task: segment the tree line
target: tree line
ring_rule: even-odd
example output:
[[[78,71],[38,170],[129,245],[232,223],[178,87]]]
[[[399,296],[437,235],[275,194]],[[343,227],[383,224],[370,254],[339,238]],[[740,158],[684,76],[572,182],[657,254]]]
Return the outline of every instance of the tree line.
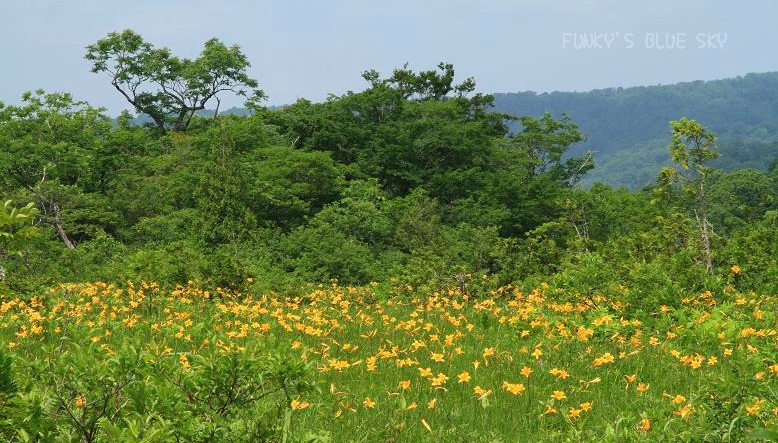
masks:
[[[454,66],[445,62],[429,70],[415,71],[406,65],[385,76],[373,70],[364,72],[365,90],[334,95],[320,104],[303,99],[280,109],[263,108],[259,82],[246,75],[249,63],[238,47],[209,39],[198,59],[183,59],[153,46],[133,31],[110,34],[87,48],[86,59],[135,110],[153,120],[147,127],[134,125],[128,112],[113,121],[100,109],[64,93],[25,92],[20,106],[0,106],[0,181],[6,203],[0,222],[0,260],[5,276],[0,285],[15,292],[31,293],[56,282],[147,279],[170,285],[193,283],[224,288],[292,291],[305,282],[367,283],[393,280],[436,287],[452,284],[473,288],[521,282],[581,288],[581,294],[630,290],[638,304],[671,303],[679,292],[731,284],[775,293],[778,280],[778,202],[778,167],[725,171],[716,167],[717,137],[694,119],[663,122],[672,141],[664,149],[670,169],[656,170],[653,184],[634,191],[596,183],[586,189],[576,185],[597,165],[598,156],[580,149],[586,137],[571,117],[551,115],[517,117],[494,111],[495,96],[477,93],[474,78],[456,83]],[[250,116],[196,114],[228,91],[247,97]]]

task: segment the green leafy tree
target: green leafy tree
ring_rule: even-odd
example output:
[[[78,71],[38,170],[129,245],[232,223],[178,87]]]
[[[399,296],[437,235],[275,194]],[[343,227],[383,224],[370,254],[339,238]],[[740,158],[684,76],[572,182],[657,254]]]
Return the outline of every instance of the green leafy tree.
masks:
[[[53,227],[58,237],[67,248],[75,249],[77,239],[72,236],[78,233],[94,232],[111,227],[113,216],[101,200],[100,195],[85,192],[90,180],[89,167],[90,160],[110,128],[110,123],[102,108],[95,108],[82,101],[77,101],[68,93],[47,93],[40,89],[33,93],[27,92],[22,97],[22,105],[4,107],[0,113],[0,145],[5,146],[0,155],[0,171],[6,184],[24,194],[32,196],[41,212],[42,220]],[[88,209],[77,214],[76,209]]]
[[[764,172],[756,169],[739,169],[728,173],[718,171],[711,175],[707,195],[710,211],[709,215],[713,224],[725,234],[731,233],[734,229],[746,225],[750,225],[761,220],[766,212],[775,207],[778,199],[778,190],[774,179]]]
[[[472,78],[455,85],[453,66],[441,63],[438,70],[415,72],[406,67],[394,71],[393,75],[384,79],[375,71],[367,71],[362,76],[371,84],[365,91],[334,96],[321,105],[302,101],[279,112],[269,112],[268,118],[298,149],[330,151],[334,160],[349,165],[357,165],[353,174],[362,179],[365,175],[377,178],[382,188],[392,196],[406,196],[416,187],[425,186],[433,197],[440,197],[442,202],[449,202],[467,192],[470,186],[462,176],[478,162],[487,163],[497,140],[505,135],[506,129],[501,114],[486,112],[491,106],[491,96],[478,94],[468,95],[475,88]]]
[[[203,182],[199,191],[200,199],[197,203],[203,218],[205,242],[212,246],[221,243],[234,243],[247,237],[250,231],[257,226],[256,216],[252,212],[245,197],[248,186],[246,182],[249,176],[246,164],[241,162],[241,154],[237,152],[234,138],[224,125],[219,125],[213,140],[212,151],[212,161],[207,163],[203,176]]]
[[[562,158],[572,146],[584,142],[586,138],[569,116],[564,115],[558,120],[554,119],[550,113],[546,112],[539,119],[527,116],[518,118],[523,128],[521,131],[511,136],[508,141],[508,148],[517,150],[524,154],[527,160],[523,163],[528,169],[529,175],[536,176],[548,174],[553,180],[569,187],[575,184],[582,175],[594,167],[591,152],[578,157]]]
[[[112,32],[106,37],[87,47],[85,58],[92,63],[92,72],[109,74],[112,84],[137,111],[148,115],[160,131],[164,132],[169,126],[175,131],[186,131],[196,111],[203,110],[213,98],[219,103],[218,94],[228,92],[256,100],[265,96],[257,87],[259,82],[248,76],[249,61],[236,45],[228,47],[216,38],[207,41],[201,54],[194,60],[173,56],[168,48],[157,49],[135,32],[129,29],[121,32]]]
[[[709,222],[706,195],[706,180],[713,170],[707,163],[719,156],[715,150],[716,146],[716,136],[694,120],[684,118],[680,120],[671,122],[672,141],[669,147],[672,159],[686,173],[670,167],[663,168],[659,175],[660,189],[665,189],[674,182],[682,182],[686,185],[685,189],[696,201],[694,212],[699,224],[706,270],[710,273],[713,267],[710,239],[711,226]]]
[[[30,222],[39,213],[33,203],[29,203],[25,206],[20,208],[12,207],[12,200],[6,200],[0,211],[0,259],[4,258],[17,252],[19,240],[30,239],[35,233],[35,229]],[[6,279],[6,272],[0,261],[0,283]]]
[[[463,97],[475,90],[475,82],[473,78],[469,78],[457,85],[453,83],[455,76],[455,71],[452,64],[442,62],[437,65],[438,70],[421,71],[417,73],[410,70],[407,62],[403,67],[394,70],[392,76],[386,79],[380,79],[380,73],[374,70],[368,70],[363,73],[363,78],[369,82],[373,88],[384,86],[397,91],[406,99],[425,101],[426,100],[443,100],[453,92],[458,97]]]

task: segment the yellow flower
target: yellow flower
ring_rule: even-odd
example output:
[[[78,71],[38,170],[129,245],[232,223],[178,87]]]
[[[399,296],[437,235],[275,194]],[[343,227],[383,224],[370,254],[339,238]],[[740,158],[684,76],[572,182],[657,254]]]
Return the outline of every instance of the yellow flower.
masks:
[[[691,404],[687,404],[675,411],[674,410],[674,414],[679,416],[683,419],[685,419],[692,413],[694,409],[692,405]]]
[[[432,353],[431,360],[436,361],[434,362],[440,363],[444,361],[444,357],[442,353]]]
[[[366,362],[367,371],[371,372],[376,370],[377,366],[377,357],[373,356],[371,356],[367,358],[367,364]]]
[[[466,371],[464,372],[463,372],[458,375],[458,382],[461,383],[466,383],[470,381],[472,379],[471,378],[470,374]]]
[[[649,432],[651,428],[651,423],[649,419],[644,417],[640,422],[638,426],[641,431],[645,432]]]
[[[750,405],[745,408],[749,415],[758,415],[760,411],[762,404],[766,401],[763,399],[758,399],[753,403],[755,404]]]
[[[543,415],[548,415],[557,413],[557,410],[551,405],[546,405],[546,408],[544,412],[543,411]]]
[[[533,371],[530,367],[524,366],[520,372],[521,374],[522,375],[528,378],[532,373]]]
[[[531,354],[535,359],[539,359],[543,354],[542,350],[539,348],[535,348],[533,352]]]
[[[552,398],[553,398],[560,401],[567,398],[565,392],[560,390],[554,390],[552,394]]]
[[[85,398],[81,395],[80,394],[76,396],[75,400],[75,404],[76,408],[83,408],[86,404]]]
[[[734,264],[736,265],[732,265],[731,269],[732,273],[736,275],[740,274],[741,270],[741,269],[738,265]]]
[[[643,382],[639,382],[641,383],[638,383],[637,390],[638,392],[643,393],[647,391],[649,387],[649,384]]]
[[[494,348],[493,348],[488,347],[483,350],[483,356],[486,360],[486,358],[494,355]]]
[[[415,401],[413,402],[404,409],[407,411],[412,410],[417,408],[418,406],[418,405]]]
[[[293,399],[290,404],[292,410],[302,410],[308,408],[311,404],[307,401],[301,401],[298,399]]]
[[[427,367],[428,368],[418,368],[421,377],[431,377],[433,374],[431,368]]]
[[[600,366],[607,363],[612,363],[614,362],[614,358],[612,354],[610,353],[606,353],[601,356],[594,359],[592,364],[596,367]]]
[[[593,403],[591,402],[586,402],[579,405],[582,410],[585,411],[589,411],[592,409],[593,405]]]
[[[519,395],[525,391],[525,386],[521,383],[510,383],[504,380],[503,384],[503,388],[510,393],[514,395]]]
[[[438,374],[438,375],[430,380],[432,386],[441,386],[445,384],[447,382],[448,378],[445,374],[441,373]]]
[[[183,369],[187,370],[190,368],[190,364],[186,355],[182,353],[180,354],[179,355],[179,361]]]
[[[569,411],[569,417],[572,419],[578,419],[582,411],[581,409],[577,409],[573,407],[571,407]]]
[[[411,385],[411,381],[409,380],[399,381],[398,388],[404,390],[405,390],[409,389]]]
[[[364,401],[362,402],[365,408],[371,409],[375,407],[376,403],[376,402],[371,399],[370,397],[366,397]]]
[[[556,368],[553,368],[549,371],[551,375],[555,376],[559,379],[565,379],[569,377],[569,373],[567,371]]]
[[[427,404],[427,408],[430,409],[435,409],[437,401],[436,397],[435,399],[430,400]]]

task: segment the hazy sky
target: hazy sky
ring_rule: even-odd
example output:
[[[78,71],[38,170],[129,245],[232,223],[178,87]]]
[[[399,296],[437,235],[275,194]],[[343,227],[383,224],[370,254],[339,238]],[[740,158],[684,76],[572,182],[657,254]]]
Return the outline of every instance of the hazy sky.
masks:
[[[441,60],[453,63],[460,79],[473,76],[482,92],[545,91],[580,91],[608,87],[660,84],[731,77],[754,72],[778,71],[778,0],[447,0],[209,0],[0,0],[0,101],[15,105],[25,90],[70,91],[75,98],[108,108],[112,115],[128,107],[104,75],[91,73],[83,57],[85,46],[114,31],[132,28],[157,47],[168,47],[178,56],[196,57],[206,40],[215,36],[229,45],[238,44],[251,62],[250,76],[257,78],[273,104],[291,103],[301,96],[318,102],[329,95],[364,89],[361,71],[374,68],[385,74],[408,61],[414,70],[431,69]],[[581,48],[582,35],[600,34],[596,41],[602,48]],[[222,108],[242,104],[241,100],[223,97]],[[674,42],[675,48],[656,49]],[[684,48],[676,47],[679,37]]]

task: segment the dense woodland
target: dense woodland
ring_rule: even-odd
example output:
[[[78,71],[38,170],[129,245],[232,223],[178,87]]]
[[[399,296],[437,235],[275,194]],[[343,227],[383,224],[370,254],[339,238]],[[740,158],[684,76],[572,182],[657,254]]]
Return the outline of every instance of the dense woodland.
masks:
[[[273,111],[261,106],[262,92],[245,73],[248,62],[238,49],[212,39],[198,60],[181,60],[127,30],[90,46],[87,56],[99,72],[141,112],[154,117],[154,123],[137,127],[127,112],[114,121],[102,110],[64,93],[27,92],[21,105],[0,108],[0,169],[6,212],[29,205],[35,216],[5,221],[2,251],[5,287],[23,293],[61,281],[149,279],[170,285],[189,281],[235,289],[250,285],[273,290],[335,279],[350,285],[393,278],[436,286],[472,277],[495,284],[542,279],[604,291],[619,283],[658,298],[655,288],[687,290],[718,282],[734,263],[744,270],[743,287],[775,292],[778,273],[776,223],[778,168],[724,170],[716,167],[718,143],[708,128],[696,125],[709,139],[701,148],[711,154],[692,164],[669,152],[670,138],[678,138],[691,153],[701,133],[671,131],[670,121],[645,120],[644,124],[666,129],[665,161],[686,176],[681,182],[656,169],[654,183],[636,192],[596,183],[586,190],[577,185],[600,161],[598,153],[578,152],[586,136],[570,116],[515,117],[494,111],[495,96],[476,93],[473,78],[456,83],[452,65],[416,72],[405,65],[384,78],[376,71],[365,72],[366,90],[333,95],[322,104],[304,100]],[[231,91],[247,96],[253,115],[197,115],[217,94]],[[161,60],[178,67],[181,76],[144,80],[137,69],[157,70]],[[135,70],[117,71],[121,64],[109,65],[118,51],[135,50]],[[773,77],[751,77],[712,84],[736,90],[737,82],[766,83]],[[708,231],[712,269],[707,269],[701,229]],[[584,118],[608,126],[607,117],[592,113]],[[710,84],[682,86],[692,92]],[[606,95],[636,95],[631,89]]]
[[[556,92],[539,94],[532,92],[495,94],[495,110],[514,115],[540,115],[550,111],[554,116],[569,115],[587,136],[587,142],[570,150],[577,154],[591,148],[596,153],[597,167],[584,178],[583,183],[590,185],[598,181],[614,186],[625,186],[631,189],[639,189],[653,182],[659,167],[671,165],[666,148],[670,141],[667,122],[686,117],[695,119],[718,136],[720,157],[710,163],[716,167],[727,171],[749,168],[764,170],[778,158],[778,124],[775,117],[778,113],[778,73],[761,73],[723,80],[690,82],[677,84],[605,89],[588,92]]]
[[[726,134],[746,134],[711,114],[682,113],[670,119],[646,111],[639,124],[661,129],[662,153],[649,184],[634,190],[596,182],[581,186],[603,160],[600,151],[590,151],[579,122],[628,138],[631,130],[613,115],[627,113],[601,100],[602,110],[558,115],[530,110],[525,117],[498,112],[495,96],[477,93],[474,79],[457,80],[450,63],[418,72],[405,65],[389,74],[364,71],[365,90],[334,95],[319,104],[304,99],[279,109],[266,109],[259,83],[246,74],[249,63],[238,47],[210,39],[197,59],[182,59],[126,30],[89,45],[85,56],[107,89],[121,94],[148,125],[126,112],[117,118],[64,92],[26,92],[20,105],[0,105],[0,438],[13,442],[320,442],[685,441],[778,441],[776,294],[778,290],[778,161],[755,168],[723,169],[715,129]],[[219,114],[219,97],[229,92],[246,97],[249,115]],[[760,103],[758,96],[742,96],[735,85],[775,77],[749,77],[712,85],[733,87],[720,99]],[[775,153],[756,133],[753,142],[762,161]],[[710,84],[681,86],[698,93]],[[619,166],[628,175],[638,159]],[[673,100],[643,105],[656,110]]]

